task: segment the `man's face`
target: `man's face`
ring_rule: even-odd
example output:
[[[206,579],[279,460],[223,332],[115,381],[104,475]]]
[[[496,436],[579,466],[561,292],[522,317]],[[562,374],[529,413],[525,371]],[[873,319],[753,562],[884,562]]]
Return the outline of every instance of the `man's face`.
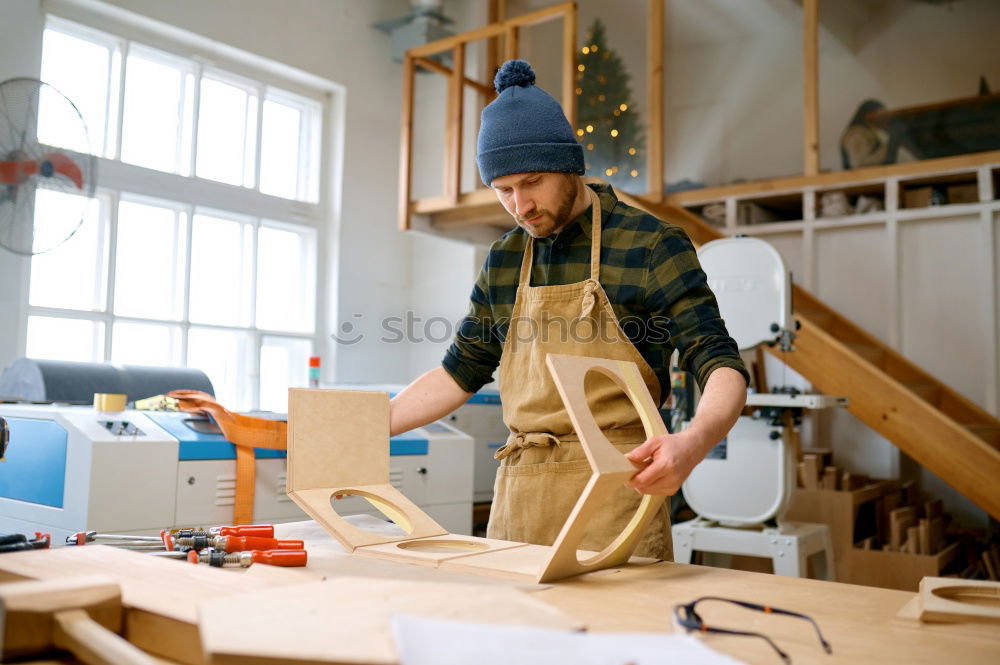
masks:
[[[576,179],[573,175],[561,173],[531,173],[527,174],[514,174],[495,178],[491,184],[504,208],[516,220],[517,224],[535,238],[543,238],[557,233],[569,224],[572,220],[571,214],[577,193],[576,186]]]

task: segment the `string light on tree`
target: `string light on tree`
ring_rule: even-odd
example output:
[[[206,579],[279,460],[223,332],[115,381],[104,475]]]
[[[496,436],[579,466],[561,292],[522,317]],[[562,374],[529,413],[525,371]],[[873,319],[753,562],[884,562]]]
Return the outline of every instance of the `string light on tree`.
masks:
[[[606,44],[605,27],[599,18],[594,20],[580,50],[576,89],[578,126],[576,134],[586,146],[588,156],[587,173],[601,178],[624,191],[636,193],[643,188],[637,179],[644,157],[644,131],[631,96],[630,77],[620,56]]]

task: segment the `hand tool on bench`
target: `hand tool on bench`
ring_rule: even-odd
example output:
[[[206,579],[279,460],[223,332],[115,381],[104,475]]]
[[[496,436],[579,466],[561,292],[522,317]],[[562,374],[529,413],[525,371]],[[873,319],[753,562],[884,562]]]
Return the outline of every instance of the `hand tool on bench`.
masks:
[[[248,551],[291,550],[304,550],[304,542],[300,540],[279,540],[272,538],[264,538],[245,536],[224,536],[198,535],[191,537],[185,537],[173,538],[168,534],[163,536],[163,544],[168,551],[178,549],[183,551],[192,550],[198,551],[209,548],[230,552]]]
[[[217,567],[248,567],[254,563],[258,563],[283,567],[298,567],[305,566],[307,562],[307,553],[304,549],[294,550],[248,551],[228,552],[212,549],[199,551],[191,550],[187,553],[187,560],[192,563],[205,563]]]
[[[39,532],[35,532],[35,539],[29,539],[25,534],[4,534],[0,535],[0,553],[30,550],[35,549],[49,549],[51,542],[51,538],[50,534],[43,534]]]
[[[0,585],[0,632],[2,639],[0,658],[4,660],[42,654],[55,649],[67,650],[89,665],[155,665],[157,661],[118,635],[123,626],[123,611],[119,586],[112,578],[91,576],[35,581],[12,582]]]
[[[126,534],[105,534],[94,531],[81,531],[66,537],[67,546],[83,546],[89,543],[98,543],[114,547],[141,551],[146,550],[157,550],[162,548],[164,544],[161,538],[157,536],[142,536]]]
[[[198,528],[185,528],[165,529],[161,531],[161,538],[167,533],[174,538],[187,537],[193,537],[201,535],[208,536],[242,536],[274,538],[274,525],[238,525],[236,526],[216,526],[208,529]]]

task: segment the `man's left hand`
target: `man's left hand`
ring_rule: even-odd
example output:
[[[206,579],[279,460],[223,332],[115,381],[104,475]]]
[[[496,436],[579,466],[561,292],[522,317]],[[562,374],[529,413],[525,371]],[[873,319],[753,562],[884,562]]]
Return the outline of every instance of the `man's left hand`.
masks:
[[[703,454],[699,445],[680,432],[676,434],[668,434],[652,437],[624,456],[638,466],[646,462],[645,466],[625,484],[643,494],[671,496],[676,493],[696,465],[701,461]]]

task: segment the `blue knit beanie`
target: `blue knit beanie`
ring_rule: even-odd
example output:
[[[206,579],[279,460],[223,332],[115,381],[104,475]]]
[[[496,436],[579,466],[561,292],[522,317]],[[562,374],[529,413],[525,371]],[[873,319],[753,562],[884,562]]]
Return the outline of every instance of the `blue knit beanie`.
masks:
[[[494,83],[498,97],[483,109],[477,145],[477,161],[483,183],[489,186],[495,178],[511,174],[561,172],[581,175],[586,171],[582,147],[577,141],[559,103],[544,91],[534,85],[535,75],[528,63],[520,60],[509,60],[496,73]]]

